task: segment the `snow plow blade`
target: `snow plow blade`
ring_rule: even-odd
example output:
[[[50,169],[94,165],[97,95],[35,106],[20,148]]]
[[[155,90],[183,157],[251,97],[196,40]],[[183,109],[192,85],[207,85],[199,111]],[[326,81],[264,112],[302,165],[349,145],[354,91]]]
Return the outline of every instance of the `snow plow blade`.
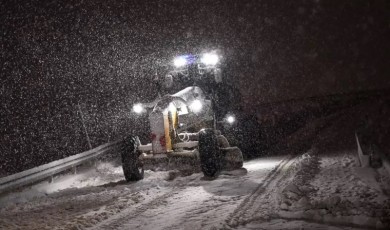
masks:
[[[199,161],[196,157],[172,156],[166,156],[164,157],[146,157],[142,158],[143,165],[145,170],[160,171],[168,171],[172,170],[187,171],[199,172],[200,170],[200,166]]]
[[[200,163],[199,154],[197,151],[190,151],[186,152],[172,152],[168,154],[150,155],[144,154],[140,156],[143,166],[145,170],[160,171],[178,170],[181,171],[192,171],[195,173],[201,171],[201,167]],[[233,170],[237,169],[242,168],[243,164],[243,158],[241,150],[237,147],[228,147],[226,148],[220,148],[221,164],[221,170]]]

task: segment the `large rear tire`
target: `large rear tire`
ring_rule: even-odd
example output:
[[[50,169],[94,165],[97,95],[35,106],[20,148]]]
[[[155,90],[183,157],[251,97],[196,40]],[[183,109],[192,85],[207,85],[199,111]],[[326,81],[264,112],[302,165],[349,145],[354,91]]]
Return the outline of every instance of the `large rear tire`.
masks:
[[[221,161],[220,150],[218,146],[218,140],[216,134],[215,134],[213,129],[204,129],[199,132],[199,153],[202,171],[206,177],[215,177],[220,172],[221,168]]]
[[[144,170],[142,162],[139,159],[139,154],[137,150],[137,138],[132,136],[131,136],[124,138],[123,144],[121,150],[122,167],[126,181],[136,181],[140,180],[144,178]]]

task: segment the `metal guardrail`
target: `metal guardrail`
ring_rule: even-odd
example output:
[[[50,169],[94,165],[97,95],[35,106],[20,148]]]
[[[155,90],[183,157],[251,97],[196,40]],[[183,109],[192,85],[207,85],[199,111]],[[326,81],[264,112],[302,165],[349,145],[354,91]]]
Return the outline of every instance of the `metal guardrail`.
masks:
[[[116,150],[114,149],[119,148],[122,142],[121,141],[117,141],[102,145],[90,150],[68,157],[48,163],[43,165],[8,176],[0,178],[0,194],[5,192],[43,180],[61,172],[65,171],[73,167],[80,165],[97,157],[109,151]]]

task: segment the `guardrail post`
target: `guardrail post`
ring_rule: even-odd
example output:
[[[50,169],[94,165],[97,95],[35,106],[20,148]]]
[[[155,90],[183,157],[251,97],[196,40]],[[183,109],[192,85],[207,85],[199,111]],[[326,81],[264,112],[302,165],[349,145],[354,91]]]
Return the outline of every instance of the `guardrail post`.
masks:
[[[357,143],[358,151],[358,155],[361,166],[362,167],[370,167],[370,158],[368,154],[363,152],[363,149],[360,141],[359,140],[359,136],[357,132],[355,132],[355,135]]]
[[[98,160],[96,158],[93,160],[94,165],[95,169],[98,165]]]
[[[72,174],[77,174],[77,166],[73,166],[72,169]]]

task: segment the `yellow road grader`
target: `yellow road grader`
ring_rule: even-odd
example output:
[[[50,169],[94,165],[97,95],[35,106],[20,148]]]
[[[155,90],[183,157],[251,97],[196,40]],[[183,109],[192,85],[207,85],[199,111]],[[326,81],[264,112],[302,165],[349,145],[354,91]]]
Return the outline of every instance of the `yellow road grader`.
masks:
[[[199,55],[185,55],[174,58],[172,65],[172,69],[160,80],[164,88],[172,88],[184,82],[188,85],[176,93],[159,96],[154,102],[133,104],[133,112],[137,114],[148,113],[150,128],[150,143],[143,144],[137,136],[129,136],[125,138],[121,153],[122,164],[124,175],[127,181],[136,181],[144,178],[144,169],[151,168],[158,169],[165,168],[172,169],[185,166],[200,169],[206,177],[215,177],[223,170],[233,170],[243,167],[243,155],[239,148],[230,146],[228,141],[217,128],[217,124],[221,122],[232,123],[236,121],[233,115],[226,116],[221,121],[217,121],[216,113],[215,88],[223,82],[220,66],[220,58],[216,51]]]

